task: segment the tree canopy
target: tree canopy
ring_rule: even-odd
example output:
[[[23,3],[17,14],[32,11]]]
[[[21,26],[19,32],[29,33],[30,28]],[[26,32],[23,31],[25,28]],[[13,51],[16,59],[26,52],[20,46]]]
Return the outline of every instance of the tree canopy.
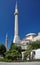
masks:
[[[12,43],[10,47],[9,51],[6,52],[6,56],[7,58],[12,60],[16,60],[16,59],[21,57],[21,47],[19,46],[17,46]]]
[[[2,44],[0,44],[0,55],[4,56],[6,51],[6,47]]]
[[[32,42],[28,45],[28,49],[33,49],[31,50],[36,49],[40,48],[40,41],[34,41],[36,42]]]
[[[10,50],[17,50],[20,54],[22,49],[21,46],[14,45],[14,43],[11,43]]]
[[[34,42],[30,42],[27,48],[27,49],[24,54],[26,58],[29,54],[30,57],[30,53],[32,50],[40,48],[40,41],[36,41]]]

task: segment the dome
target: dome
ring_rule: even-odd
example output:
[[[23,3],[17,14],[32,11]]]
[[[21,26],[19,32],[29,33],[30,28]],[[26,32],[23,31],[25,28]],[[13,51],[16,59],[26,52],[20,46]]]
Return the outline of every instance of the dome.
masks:
[[[36,36],[33,40],[34,41],[38,41],[36,40],[40,41],[40,35]]]
[[[33,33],[30,33],[25,36],[31,36],[31,35],[35,36],[37,34]]]
[[[40,32],[37,34],[40,35]]]

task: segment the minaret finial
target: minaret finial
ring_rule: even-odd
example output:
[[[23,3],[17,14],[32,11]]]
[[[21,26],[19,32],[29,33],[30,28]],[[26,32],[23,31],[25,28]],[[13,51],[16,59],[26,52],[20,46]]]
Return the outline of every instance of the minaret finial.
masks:
[[[18,8],[17,4],[17,0],[16,3],[16,10]]]
[[[17,0],[16,3],[14,15],[18,15],[18,11]]]

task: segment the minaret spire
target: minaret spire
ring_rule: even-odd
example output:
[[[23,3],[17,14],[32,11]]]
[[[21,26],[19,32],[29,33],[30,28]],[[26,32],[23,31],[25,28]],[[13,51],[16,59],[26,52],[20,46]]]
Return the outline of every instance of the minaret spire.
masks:
[[[17,0],[16,3],[14,15],[18,14],[18,9]]]
[[[19,8],[18,7],[17,4],[17,0],[16,2],[16,6],[15,9]]]
[[[14,11],[15,19],[15,25],[14,34],[14,38],[13,43],[20,43],[19,35],[18,30],[18,9],[17,2],[16,0],[15,12]]]

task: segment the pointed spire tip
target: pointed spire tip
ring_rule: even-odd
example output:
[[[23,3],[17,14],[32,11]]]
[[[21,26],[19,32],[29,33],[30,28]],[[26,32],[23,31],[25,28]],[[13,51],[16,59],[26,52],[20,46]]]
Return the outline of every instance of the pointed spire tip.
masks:
[[[18,8],[17,5],[17,0],[16,3],[16,10]]]

